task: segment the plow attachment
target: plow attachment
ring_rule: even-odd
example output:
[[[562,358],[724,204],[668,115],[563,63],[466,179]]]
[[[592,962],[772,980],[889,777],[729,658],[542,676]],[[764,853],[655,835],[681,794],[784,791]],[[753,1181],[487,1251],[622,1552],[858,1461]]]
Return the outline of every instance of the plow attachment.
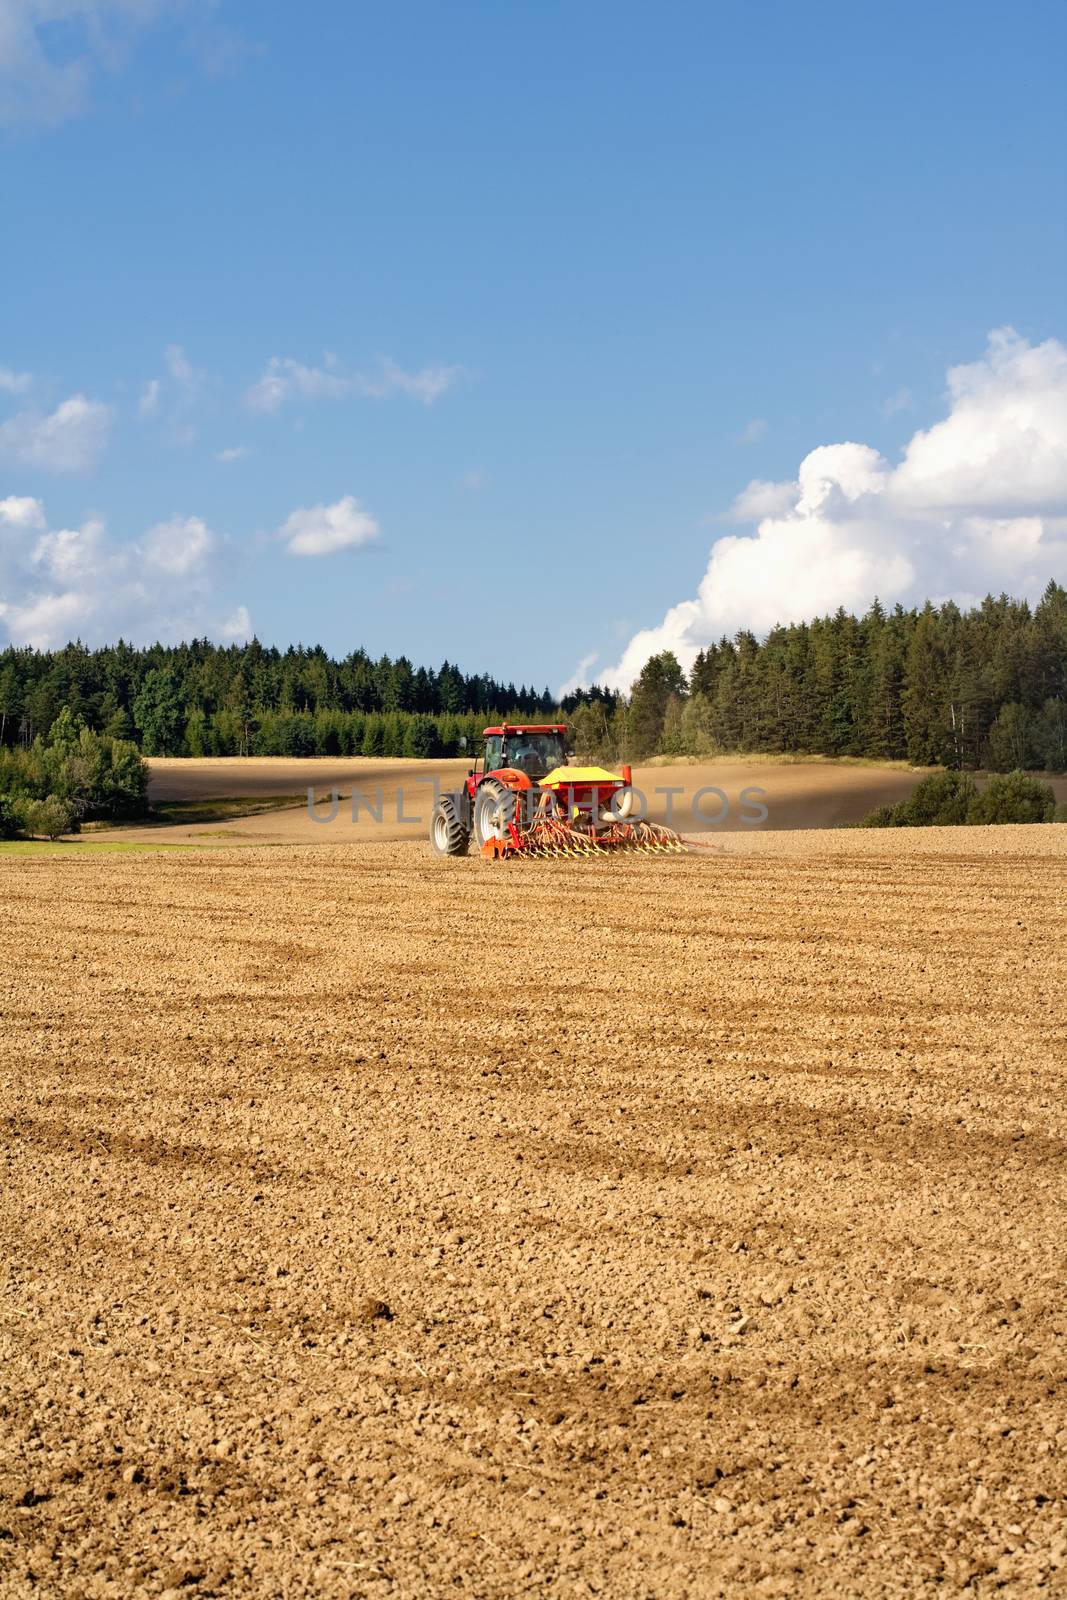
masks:
[[[572,826],[558,816],[539,816],[525,827],[513,822],[508,823],[506,837],[487,839],[480,850],[484,858],[519,857],[528,859],[581,858],[637,853],[650,854],[680,854],[686,852],[686,845],[679,835],[667,828],[646,822],[617,823],[599,832],[586,831]]]

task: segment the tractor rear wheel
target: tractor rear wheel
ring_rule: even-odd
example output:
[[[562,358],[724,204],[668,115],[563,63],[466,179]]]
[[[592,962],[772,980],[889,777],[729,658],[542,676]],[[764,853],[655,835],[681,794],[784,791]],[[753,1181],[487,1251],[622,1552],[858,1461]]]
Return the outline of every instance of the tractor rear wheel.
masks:
[[[469,841],[469,833],[463,822],[454,797],[449,794],[441,794],[435,804],[430,823],[430,842],[434,853],[440,856],[461,855],[467,852]]]
[[[515,796],[505,785],[495,778],[490,777],[483,780],[476,791],[473,819],[475,840],[479,851],[489,839],[505,840],[509,838],[508,823],[513,820],[515,809]]]

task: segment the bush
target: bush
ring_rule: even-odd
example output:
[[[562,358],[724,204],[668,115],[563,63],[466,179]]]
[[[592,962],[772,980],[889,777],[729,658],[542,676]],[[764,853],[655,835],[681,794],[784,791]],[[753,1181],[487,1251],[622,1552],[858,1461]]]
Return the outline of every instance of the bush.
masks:
[[[1007,774],[991,776],[980,792],[971,776],[951,771],[924,779],[908,799],[894,806],[882,806],[868,815],[859,826],[872,827],[971,825],[1011,823],[1041,823],[1067,819],[1067,805],[1057,808],[1054,793],[1050,785],[1017,770]]]
[[[1052,821],[1056,808],[1055,794],[1050,785],[1031,777],[1018,769],[1005,775],[996,775],[990,778],[982,791],[969,804],[966,821],[975,824],[1026,823],[1042,823]]]
[[[883,828],[894,827],[903,825],[900,821],[898,815],[900,807],[887,804],[877,808],[866,816],[862,821],[854,825],[865,828]]]
[[[904,815],[904,826],[942,826],[959,825],[966,822],[968,810],[977,793],[975,781],[970,775],[956,771],[948,771],[922,780],[907,800],[902,803]]]
[[[947,826],[963,824],[969,820],[968,811],[978,792],[974,780],[967,774],[954,771],[947,771],[923,779],[908,798],[894,806],[882,806],[870,814],[861,825],[867,827],[926,826]]]
[[[62,797],[50,795],[43,800],[32,800],[23,803],[22,816],[25,829],[30,835],[43,836],[53,840],[60,836],[78,830],[78,820],[75,807]]]

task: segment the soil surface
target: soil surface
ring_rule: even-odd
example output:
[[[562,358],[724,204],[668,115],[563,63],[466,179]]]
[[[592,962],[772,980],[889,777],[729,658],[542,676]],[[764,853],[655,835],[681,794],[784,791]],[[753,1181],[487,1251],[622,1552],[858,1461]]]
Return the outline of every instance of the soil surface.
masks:
[[[588,1596],[883,1596],[1063,1594],[1067,1572],[1067,1377],[1064,1370],[1067,1113],[1067,826],[839,833],[730,833],[692,857],[519,864],[437,859],[413,842],[6,860],[0,865],[0,1114],[4,1160],[0,1337],[0,1595],[80,1597]]]

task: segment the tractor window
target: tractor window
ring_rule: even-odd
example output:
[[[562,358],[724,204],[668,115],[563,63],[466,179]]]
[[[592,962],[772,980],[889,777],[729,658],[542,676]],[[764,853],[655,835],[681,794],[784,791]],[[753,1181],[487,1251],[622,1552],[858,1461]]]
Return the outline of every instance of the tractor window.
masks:
[[[506,757],[507,764],[535,778],[543,776],[566,761],[566,746],[561,735],[554,733],[509,733]]]
[[[484,771],[488,772],[500,768],[502,762],[501,758],[502,748],[502,738],[498,735],[491,735],[486,738],[485,752]]]

